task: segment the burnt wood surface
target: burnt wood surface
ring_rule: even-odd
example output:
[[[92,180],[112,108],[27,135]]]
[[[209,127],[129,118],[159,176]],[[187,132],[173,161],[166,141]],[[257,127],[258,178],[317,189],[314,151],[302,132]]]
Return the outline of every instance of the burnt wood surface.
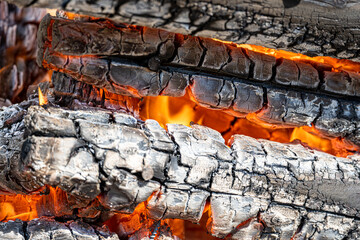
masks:
[[[70,107],[73,109],[88,109],[92,107],[120,111],[131,114],[134,116],[139,117],[139,106],[141,99],[115,94],[106,90],[76,80],[69,76],[56,72],[52,74],[52,80],[51,78],[52,85],[49,89],[49,83],[41,83],[40,86],[45,94],[58,104]],[[37,93],[37,87],[34,95],[28,96],[31,98],[38,98]],[[48,90],[53,92],[48,92]]]
[[[36,35],[38,30],[38,26],[42,18],[46,13],[45,9],[25,8],[19,8],[13,5],[3,1],[0,1],[0,106],[9,104],[12,102],[18,102],[24,100],[27,87],[31,84],[42,79],[47,72],[39,68],[35,62],[36,54]]]
[[[238,117],[244,117],[250,113],[256,113],[261,121],[287,127],[313,125],[325,135],[331,137],[341,137],[355,144],[360,145],[359,116],[360,77],[358,73],[344,70],[334,71],[332,65],[296,60],[280,59],[267,55],[206,38],[176,34],[157,29],[119,25],[109,21],[75,21],[48,16],[41,23],[38,38],[39,49],[37,62],[48,68],[66,73],[76,79],[100,88],[104,88],[113,93],[137,97],[162,95],[169,96],[184,96],[186,89],[190,90],[196,102],[203,106],[224,111]],[[64,78],[55,73],[54,77],[58,83]]]
[[[20,5],[61,9],[93,16],[111,17],[123,22],[139,25],[161,28],[176,32],[214,38],[241,43],[252,44],[304,53],[310,55],[327,55],[340,58],[354,59],[358,60],[359,54],[359,30],[358,23],[360,19],[358,12],[360,8],[360,3],[355,0],[304,0],[300,1],[278,0],[259,0],[255,1],[243,0],[229,0],[225,1],[211,0],[193,0],[187,1],[157,0],[153,1],[141,0],[127,0],[123,1],[107,0],[96,1],[74,0],[60,0],[52,1],[38,0],[34,1],[28,0],[8,0]]]
[[[360,208],[358,200],[359,188],[359,155],[352,156],[347,159],[308,149],[300,145],[284,144],[238,135],[233,136],[231,147],[226,146],[219,132],[197,125],[190,127],[170,123],[166,132],[155,120],[139,121],[127,114],[84,110],[71,111],[58,108],[34,106],[29,107],[24,104],[1,109],[0,115],[0,130],[1,190],[13,193],[29,193],[46,184],[59,187],[73,196],[84,201],[90,201],[100,194],[99,200],[103,209],[128,213],[132,212],[137,204],[148,199],[147,210],[152,219],[179,218],[196,222],[200,220],[206,200],[210,200],[212,219],[209,229],[214,236],[223,237],[230,235],[235,239],[241,239],[245,236],[257,239],[266,239],[270,237],[282,239],[324,238],[329,239],[357,239],[360,233],[359,222]]]
[[[119,240],[118,236],[114,233],[110,233],[107,228],[95,227],[83,222],[79,221],[58,222],[50,218],[40,218],[25,222],[19,220],[0,223],[0,239],[9,240],[44,240],[48,239],[79,240]]]

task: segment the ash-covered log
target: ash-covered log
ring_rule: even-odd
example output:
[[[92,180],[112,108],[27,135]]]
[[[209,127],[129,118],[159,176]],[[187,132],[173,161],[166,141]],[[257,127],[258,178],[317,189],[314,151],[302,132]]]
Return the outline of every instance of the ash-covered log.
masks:
[[[79,221],[57,222],[56,220],[49,218],[38,218],[40,219],[35,219],[28,222],[23,222],[19,220],[0,223],[0,239],[23,240],[55,239],[78,240],[83,239],[90,240],[119,240],[118,236],[114,233],[112,233],[105,227],[95,227],[83,222]]]
[[[147,200],[147,212],[152,219],[178,218],[197,222],[201,218],[206,200],[210,198],[211,212],[211,223],[208,228],[214,236],[223,237],[231,235],[236,239],[241,239],[244,235],[257,238],[276,237],[283,239],[300,239],[306,236],[341,239],[345,237],[352,239],[359,237],[359,213],[360,207],[357,200],[359,192],[359,178],[358,155],[347,158],[341,158],[305,148],[300,145],[284,144],[237,135],[233,137],[231,147],[226,146],[220,134],[212,129],[196,125],[191,128],[169,123],[167,132],[152,120],[141,122],[126,114],[80,110],[74,111],[57,108],[34,106],[26,109],[21,106],[12,106],[1,111],[0,139],[2,147],[0,153],[2,172],[2,190],[12,193],[29,193],[46,184],[59,187],[77,198],[89,201],[97,196],[103,208],[109,211],[132,212],[138,204]]]
[[[327,55],[340,58],[359,59],[359,36],[358,25],[360,4],[354,0],[347,1],[327,0],[296,1],[282,0],[260,0],[256,1],[238,0],[221,1],[205,0],[177,1],[167,0],[163,1],[127,0],[119,2],[114,0],[108,1],[63,0],[51,1],[9,0],[11,2],[22,5],[60,9],[76,12],[87,15],[110,17],[120,21],[138,25],[161,28],[176,32],[214,38],[241,43],[260,45],[272,48],[279,48],[314,55]]]
[[[12,102],[18,102],[24,100],[27,87],[34,82],[38,82],[45,76],[46,71],[38,67],[35,61],[36,55],[36,35],[38,30],[38,26],[42,17],[46,15],[46,10],[42,9],[28,8],[19,8],[13,5],[3,1],[0,1],[0,106],[9,104]]]
[[[359,114],[360,74],[345,69],[333,70],[334,66],[311,61],[282,59],[211,39],[171,33],[163,30],[117,24],[108,20],[78,21],[47,16],[42,20],[38,40],[39,46],[38,63],[50,69],[63,72],[80,81],[103,88],[113,93],[138,97],[149,96],[183,96],[188,88],[198,104],[213,109],[219,109],[238,117],[244,117],[251,113],[256,115],[258,120],[286,127],[313,125],[326,136],[343,138],[355,144],[360,145]],[[63,78],[55,73],[55,78]],[[104,39],[102,34],[106,34],[108,38]]]

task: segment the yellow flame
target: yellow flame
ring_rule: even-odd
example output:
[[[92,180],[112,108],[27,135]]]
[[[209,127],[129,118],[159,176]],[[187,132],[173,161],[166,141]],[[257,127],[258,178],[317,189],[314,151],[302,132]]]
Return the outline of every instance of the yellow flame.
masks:
[[[45,105],[49,102],[48,101],[47,99],[43,94],[39,86],[38,88],[39,104],[40,106]]]
[[[202,120],[197,118],[195,108],[196,104],[186,99],[182,98],[162,96],[158,97],[150,97],[144,98],[144,102],[141,111],[140,115],[145,119],[154,119],[158,121],[163,128],[167,127],[164,125],[173,123],[178,124],[182,124],[190,127],[190,122],[193,121],[201,124]]]
[[[50,14],[52,16],[56,16],[57,9],[47,9],[46,12]]]

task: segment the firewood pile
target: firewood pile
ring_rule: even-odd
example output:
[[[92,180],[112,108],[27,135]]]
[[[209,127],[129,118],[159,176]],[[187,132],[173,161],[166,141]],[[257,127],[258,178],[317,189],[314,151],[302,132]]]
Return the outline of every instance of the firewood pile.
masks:
[[[357,61],[358,53],[357,10],[360,6],[356,1],[258,1],[253,4],[247,1],[228,1],[222,4],[215,1],[42,1],[13,0],[0,3],[0,106],[0,190],[0,239],[134,239],[360,239],[360,164],[360,65]],[[175,104],[163,105],[164,99]]]

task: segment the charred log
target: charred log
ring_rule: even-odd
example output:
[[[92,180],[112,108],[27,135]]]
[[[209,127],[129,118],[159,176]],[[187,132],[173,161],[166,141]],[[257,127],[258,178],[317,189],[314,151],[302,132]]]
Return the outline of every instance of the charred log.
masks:
[[[99,199],[102,206],[110,211],[131,212],[137,204],[148,199],[147,210],[150,216],[155,219],[176,218],[199,221],[206,201],[210,197],[212,216],[211,233],[219,237],[224,237],[229,234],[238,239],[245,234],[258,238],[265,238],[269,235],[283,239],[311,236],[340,239],[344,237],[357,238],[359,233],[359,208],[357,199],[359,182],[358,155],[347,159],[304,148],[300,145],[282,144],[238,135],[234,136],[230,148],[226,146],[220,134],[212,129],[196,125],[191,128],[169,123],[167,133],[156,121],[148,120],[143,123],[128,115],[115,113],[87,111],[74,111],[33,106],[17,121],[11,120],[22,110],[18,106],[2,109],[0,139],[3,145],[0,155],[2,170],[2,189],[14,193],[29,193],[46,184],[59,187],[75,197],[86,200],[91,200],[101,193]]]
[[[306,1],[285,1],[279,0],[263,1],[226,1],[226,5],[220,1],[159,1],[138,1],[130,0],[118,2],[114,1],[85,1],[81,0],[61,1],[44,1],[10,0],[10,2],[22,5],[61,9],[94,16],[106,16],[125,22],[133,24],[166,29],[171,31],[207,37],[214,37],[232,42],[260,45],[272,48],[279,48],[307,54],[326,55],[342,58],[355,59],[359,57],[359,39],[358,23],[359,19],[358,12],[360,6],[357,1],[316,0]],[[287,2],[298,3],[291,7]]]
[[[70,77],[63,74],[54,73],[52,76],[53,93],[49,93],[54,99],[57,104],[64,106],[68,106],[74,109],[83,109],[81,108],[89,109],[90,107],[101,108],[112,110],[120,111],[131,114],[137,117],[139,116],[139,107],[140,99],[121,95],[110,92],[105,89],[98,88],[92,85],[77,81]],[[49,89],[47,85],[43,93],[46,94]]]
[[[222,110],[238,117],[244,117],[250,113],[256,113],[259,120],[286,127],[313,125],[325,135],[331,137],[341,137],[355,144],[360,145],[359,118],[358,114],[360,77],[358,73],[345,70],[338,72],[332,70],[333,66],[318,63],[275,58],[265,54],[204,38],[180,35],[156,29],[127,26],[117,26],[111,21],[79,22],[47,16],[42,22],[39,33],[39,49],[38,62],[48,68],[63,72],[78,80],[103,88],[113,93],[138,97],[163,95],[168,96],[182,96],[189,89],[197,103],[209,108]],[[63,78],[55,73],[54,78]],[[102,38],[102,34],[107,34],[108,38]]]
[[[35,82],[39,82],[44,77],[46,72],[38,67],[35,62],[36,40],[36,35],[40,21],[47,12],[43,9],[24,8],[22,9],[3,1],[0,1],[0,85],[0,99],[7,99],[12,102],[17,102],[22,101],[25,97],[27,86]],[[4,101],[0,101],[0,106],[5,105]]]
[[[16,221],[2,222],[0,224],[0,238],[3,239],[22,240],[26,239],[30,240],[45,239],[58,239],[77,240],[81,239],[96,240],[117,240],[119,239],[117,235],[113,233],[110,233],[108,229],[99,227],[95,227],[83,222],[79,221],[71,221],[63,223],[54,220],[49,218],[42,218],[38,219],[35,219],[28,222],[24,222],[17,220]]]

